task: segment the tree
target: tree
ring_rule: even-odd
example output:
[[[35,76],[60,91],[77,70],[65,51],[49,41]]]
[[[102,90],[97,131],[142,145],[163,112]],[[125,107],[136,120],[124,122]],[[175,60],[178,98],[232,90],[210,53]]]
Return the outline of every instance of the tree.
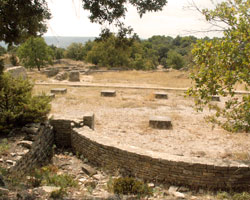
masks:
[[[74,60],[84,60],[85,54],[86,56],[84,46],[82,43],[72,43],[71,45],[67,47],[66,52],[66,57],[70,58]]]
[[[7,52],[5,48],[1,46],[0,47],[0,56],[1,56]]]
[[[184,60],[182,56],[180,54],[173,50],[170,50],[167,55],[167,60],[166,60],[168,67],[171,67],[175,69],[181,69],[184,65]]]
[[[32,68],[37,67],[39,71],[41,67],[46,65],[49,62],[51,62],[53,55],[53,51],[45,42],[43,38],[39,37],[38,38],[30,37],[28,40],[19,47],[17,53],[20,60],[24,65],[24,66],[28,68]]]
[[[41,35],[47,31],[47,28],[45,22],[50,19],[51,16],[47,7],[46,0],[0,0],[0,22],[1,26],[0,33],[0,41],[4,41],[10,45],[14,44],[18,44],[24,41],[31,36]]]
[[[192,52],[194,57],[194,71],[191,76],[194,83],[194,86],[188,90],[188,94],[195,97],[198,110],[202,110],[205,105],[207,105],[211,108],[216,110],[216,114],[208,119],[211,121],[220,125],[227,130],[236,132],[237,131],[250,131],[250,94],[244,95],[242,98],[235,96],[236,92],[236,85],[239,83],[245,86],[245,90],[249,91],[250,81],[250,25],[250,0],[228,0],[228,1],[218,4],[214,10],[203,10],[202,12],[207,21],[214,23],[218,22],[225,23],[227,26],[216,26],[219,27],[224,27],[223,29],[224,37],[205,41],[199,41],[195,46]],[[212,95],[220,95],[227,98],[224,106],[222,108],[211,103]]]

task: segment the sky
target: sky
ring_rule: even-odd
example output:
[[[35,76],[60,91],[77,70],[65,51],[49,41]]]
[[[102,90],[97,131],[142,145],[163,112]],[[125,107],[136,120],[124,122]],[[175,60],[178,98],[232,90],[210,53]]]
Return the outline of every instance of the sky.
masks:
[[[203,16],[199,12],[186,8],[192,0],[168,0],[167,4],[161,12],[153,12],[145,14],[141,19],[137,13],[136,9],[131,6],[128,7],[128,11],[126,15],[125,24],[132,27],[139,36],[141,38],[146,39],[155,35],[162,35],[175,37],[178,35],[182,36],[193,35],[197,37],[203,37],[207,36],[211,37],[218,36],[222,36],[217,32],[200,32],[200,31],[209,29],[210,25],[205,21]],[[71,36],[92,37],[96,37],[100,34],[102,26],[90,22],[88,18],[90,12],[83,10],[81,0],[47,0],[49,8],[52,14],[52,19],[47,22],[48,26],[48,32],[44,35],[49,36]],[[199,8],[212,8],[213,6],[210,0],[193,0]],[[115,27],[111,26],[111,30],[115,31]]]

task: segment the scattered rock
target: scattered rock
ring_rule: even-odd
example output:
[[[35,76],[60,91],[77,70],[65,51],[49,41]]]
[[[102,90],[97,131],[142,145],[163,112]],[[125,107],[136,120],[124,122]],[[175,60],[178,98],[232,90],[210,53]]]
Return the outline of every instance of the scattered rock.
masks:
[[[93,168],[90,166],[86,164],[83,164],[82,167],[82,171],[87,174],[87,175],[92,176],[98,173],[97,172],[94,168]]]
[[[182,186],[178,188],[178,191],[181,192],[189,192],[189,188],[187,188],[183,186]]]
[[[9,190],[5,188],[0,187],[0,196],[3,195],[5,195],[9,193]]]
[[[1,157],[0,162],[3,162],[3,159]]]
[[[148,183],[148,187],[154,188],[153,187],[155,186],[154,183]]]
[[[11,160],[6,160],[6,163],[11,165],[13,166],[17,163],[15,161]]]
[[[89,181],[85,183],[84,186],[86,187],[90,187],[94,189],[95,188],[96,188],[97,183],[94,181]]]
[[[186,197],[186,195],[180,192],[174,192],[173,195],[178,198],[181,199],[185,199]]]
[[[24,140],[19,142],[18,141],[17,145],[20,145],[29,149],[31,149],[32,143],[34,142],[30,141]]]
[[[171,194],[175,192],[177,192],[178,188],[179,187],[174,186],[170,186],[168,190],[168,193]]]
[[[21,152],[17,152],[18,157],[19,156],[22,156],[29,152],[29,151],[30,150],[26,149]]]
[[[46,192],[46,193],[50,193],[55,191],[59,191],[61,188],[60,187],[50,186],[43,186],[40,188]]]
[[[16,153],[10,153],[11,156],[14,157],[16,156]]]
[[[102,176],[102,174],[97,174],[93,175],[93,178],[97,180],[101,180],[105,177]]]

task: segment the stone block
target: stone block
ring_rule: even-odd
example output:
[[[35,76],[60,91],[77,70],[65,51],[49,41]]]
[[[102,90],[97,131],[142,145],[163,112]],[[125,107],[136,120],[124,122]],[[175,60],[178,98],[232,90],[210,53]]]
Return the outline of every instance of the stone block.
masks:
[[[86,113],[83,117],[83,122],[84,126],[88,126],[90,128],[94,130],[94,120],[95,116],[94,118],[94,113]]]
[[[74,82],[76,82],[80,81],[80,72],[78,71],[70,71],[69,74],[69,81]]]
[[[102,90],[101,92],[101,96],[108,97],[115,97],[116,95],[116,91],[114,90]]]
[[[212,96],[211,100],[214,101],[220,101],[220,97],[218,96]]]
[[[154,116],[150,118],[149,122],[149,126],[153,128],[160,129],[170,129],[172,126],[171,119],[168,117],[156,116]]]
[[[154,94],[156,99],[168,99],[168,97],[167,93],[161,92],[155,92]]]
[[[45,73],[47,77],[52,77],[58,74],[59,73],[59,69],[57,68],[48,68],[44,70],[44,74]]]
[[[27,73],[25,68],[21,66],[15,66],[17,67],[12,67],[7,69],[6,72],[10,73],[12,77],[17,78],[22,77],[20,78],[27,79]]]
[[[65,88],[53,88],[52,90],[51,88],[51,93],[54,94],[63,94],[67,93],[67,89]]]

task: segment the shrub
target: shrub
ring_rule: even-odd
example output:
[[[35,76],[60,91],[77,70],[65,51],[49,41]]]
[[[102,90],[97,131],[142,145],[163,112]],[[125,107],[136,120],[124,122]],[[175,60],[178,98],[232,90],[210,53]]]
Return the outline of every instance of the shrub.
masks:
[[[142,182],[131,177],[126,177],[122,178],[114,179],[113,186],[113,190],[115,194],[122,194],[127,195],[129,194],[141,196],[151,196],[153,192],[151,188],[149,188],[147,184],[145,184]]]
[[[31,94],[33,86],[28,80],[24,80],[21,78],[13,78],[9,73],[0,74],[0,103],[1,101],[0,108],[0,133],[7,133],[11,128],[24,125],[28,123],[37,122],[41,122],[45,120],[50,110],[50,98],[44,95],[37,97],[32,97],[32,94]]]
[[[50,198],[55,199],[62,199],[66,194],[67,196],[67,191],[66,193],[65,189],[61,189],[59,190],[54,191],[50,194]]]

